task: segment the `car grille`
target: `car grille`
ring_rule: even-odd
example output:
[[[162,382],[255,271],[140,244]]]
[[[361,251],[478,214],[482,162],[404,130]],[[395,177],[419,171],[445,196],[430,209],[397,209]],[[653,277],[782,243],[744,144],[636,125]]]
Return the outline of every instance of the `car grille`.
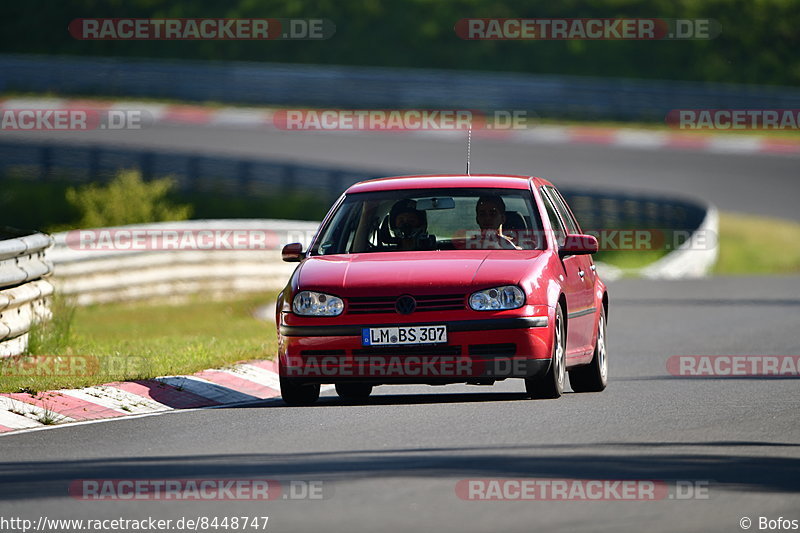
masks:
[[[397,296],[391,296],[389,297],[354,297],[348,299],[348,314],[396,313],[395,304],[398,298]],[[415,312],[426,311],[435,311],[458,310],[464,308],[464,295],[460,294],[452,294],[448,295],[415,295],[413,296],[416,301],[416,308]]]

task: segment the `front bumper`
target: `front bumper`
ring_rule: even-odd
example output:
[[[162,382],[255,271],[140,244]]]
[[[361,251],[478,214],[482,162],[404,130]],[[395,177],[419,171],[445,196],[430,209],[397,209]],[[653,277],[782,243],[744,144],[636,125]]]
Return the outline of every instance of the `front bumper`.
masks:
[[[396,324],[308,325],[281,325],[279,329],[279,370],[281,377],[294,379],[299,383],[331,383],[360,381],[374,383],[422,383],[429,384],[490,382],[511,377],[530,377],[547,371],[551,361],[552,332],[547,317],[506,317],[475,320],[442,321]],[[449,341],[445,344],[435,344],[392,346],[362,346],[362,328],[377,327],[391,325],[422,326],[446,324]]]

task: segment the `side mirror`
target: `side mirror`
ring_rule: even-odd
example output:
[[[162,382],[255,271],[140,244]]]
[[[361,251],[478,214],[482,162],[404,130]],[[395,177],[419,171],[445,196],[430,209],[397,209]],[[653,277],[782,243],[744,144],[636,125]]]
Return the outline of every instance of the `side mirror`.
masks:
[[[599,247],[597,239],[594,236],[585,234],[572,234],[566,236],[566,241],[564,245],[559,248],[559,253],[562,257],[568,255],[578,255],[593,254],[597,252]]]
[[[286,262],[300,262],[303,257],[302,243],[292,243],[284,246],[282,250],[282,260]]]

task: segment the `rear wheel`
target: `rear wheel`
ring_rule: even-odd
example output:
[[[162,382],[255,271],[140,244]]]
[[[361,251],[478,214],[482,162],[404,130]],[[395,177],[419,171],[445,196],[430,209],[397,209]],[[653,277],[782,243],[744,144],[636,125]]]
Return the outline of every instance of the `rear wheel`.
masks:
[[[320,384],[299,384],[294,380],[280,376],[280,382],[281,396],[286,403],[291,406],[306,406],[315,403],[319,397],[320,393]]]
[[[592,360],[590,364],[569,370],[569,378],[572,389],[576,392],[598,392],[604,390],[607,384],[607,359],[605,310],[602,308],[598,322],[597,340]]]
[[[566,330],[561,306],[559,305],[556,311],[556,317],[554,329],[554,337],[551,363],[548,370],[545,374],[525,379],[526,392],[534,399],[555,399],[560,397],[563,392],[566,378]]]
[[[367,399],[370,395],[374,386],[368,383],[339,383],[335,385],[336,392],[341,399],[351,401],[358,401]]]

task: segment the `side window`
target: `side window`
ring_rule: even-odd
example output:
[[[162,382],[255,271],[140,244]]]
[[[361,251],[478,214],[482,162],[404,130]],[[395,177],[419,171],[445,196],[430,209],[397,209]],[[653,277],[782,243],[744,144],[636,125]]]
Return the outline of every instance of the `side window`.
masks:
[[[567,206],[566,202],[557,190],[552,187],[546,187],[556,207],[570,234],[576,234],[581,233],[580,227],[570,210]]]
[[[566,241],[566,233],[560,219],[552,202],[547,194],[544,194],[544,190],[540,188],[541,197],[543,201],[550,224],[553,229],[556,242],[559,247],[564,245]]]
[[[343,203],[332,220],[317,241],[317,246],[316,250],[312,250],[312,255],[324,255],[348,253],[353,244],[357,224],[361,211],[361,207],[360,203]]]

